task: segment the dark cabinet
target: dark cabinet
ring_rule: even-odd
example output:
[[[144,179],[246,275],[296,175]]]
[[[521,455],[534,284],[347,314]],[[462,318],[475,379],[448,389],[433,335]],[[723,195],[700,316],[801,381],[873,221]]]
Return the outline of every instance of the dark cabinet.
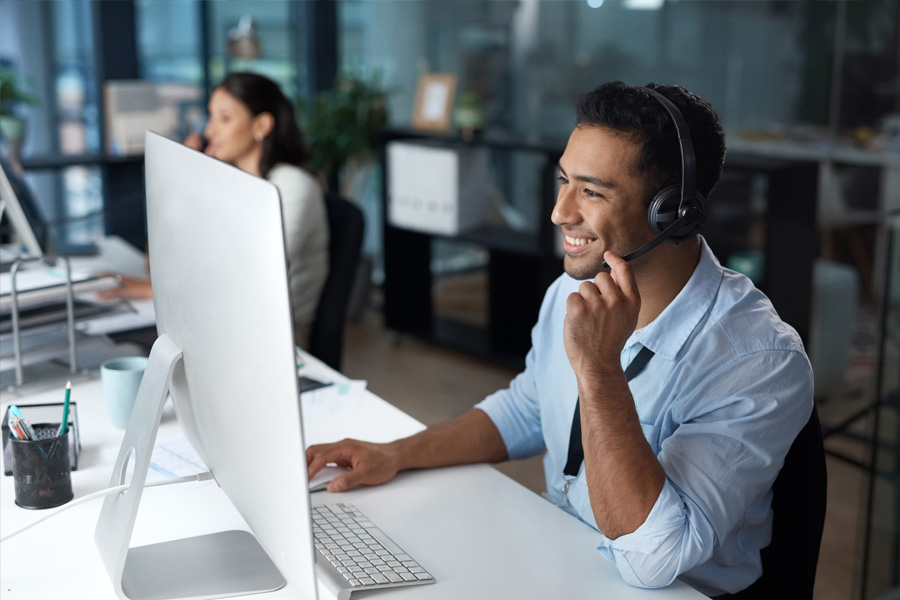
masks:
[[[500,137],[479,137],[469,141],[456,137],[430,136],[411,131],[389,130],[381,136],[380,153],[383,168],[384,294],[384,315],[386,326],[397,332],[413,334],[460,350],[518,366],[522,365],[530,343],[530,331],[535,322],[544,291],[562,271],[562,258],[554,252],[554,230],[549,218],[555,198],[554,175],[565,143],[531,143]],[[451,234],[430,232],[393,224],[390,216],[392,187],[389,145],[398,141],[430,147],[484,151],[490,166],[484,185],[493,190],[481,199],[484,218],[477,226]],[[449,279],[472,277],[475,297],[469,307],[476,317],[468,317],[441,305]],[[454,253],[454,246],[461,251],[462,260],[441,261]],[[517,190],[516,198],[511,198],[508,190]],[[400,177],[406,176],[399,165]]]

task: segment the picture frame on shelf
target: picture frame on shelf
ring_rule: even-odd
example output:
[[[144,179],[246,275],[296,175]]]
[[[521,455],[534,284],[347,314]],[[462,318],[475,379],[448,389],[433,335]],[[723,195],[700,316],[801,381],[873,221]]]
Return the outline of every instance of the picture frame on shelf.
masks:
[[[417,87],[412,120],[413,129],[438,133],[447,133],[450,129],[454,105],[457,82],[457,76],[452,74],[428,73],[420,76]]]

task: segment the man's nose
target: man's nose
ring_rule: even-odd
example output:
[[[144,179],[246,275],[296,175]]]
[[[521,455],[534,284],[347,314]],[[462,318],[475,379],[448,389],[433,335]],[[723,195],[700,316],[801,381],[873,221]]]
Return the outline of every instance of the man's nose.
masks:
[[[576,223],[581,220],[577,216],[577,202],[568,188],[568,186],[562,186],[558,194],[557,200],[551,215],[551,221],[557,225],[563,225],[569,223]]]

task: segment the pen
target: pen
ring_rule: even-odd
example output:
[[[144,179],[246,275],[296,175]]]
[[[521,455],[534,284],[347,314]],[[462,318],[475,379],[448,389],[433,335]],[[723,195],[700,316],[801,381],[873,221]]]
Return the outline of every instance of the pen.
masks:
[[[19,439],[27,439],[36,440],[37,438],[35,431],[16,405],[10,405],[9,410],[17,427],[24,433],[25,437]]]
[[[19,427],[17,422],[14,418],[10,423],[10,435],[16,439],[23,440],[25,439],[23,431]]]
[[[67,433],[68,425],[68,418],[70,402],[71,386],[71,381],[69,380],[66,385],[65,397],[63,409],[63,413],[62,422],[59,431],[58,436],[62,436]]]

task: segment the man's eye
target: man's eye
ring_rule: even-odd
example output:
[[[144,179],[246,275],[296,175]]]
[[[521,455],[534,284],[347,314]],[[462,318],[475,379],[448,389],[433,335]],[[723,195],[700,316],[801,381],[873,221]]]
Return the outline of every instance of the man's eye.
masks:
[[[598,197],[601,195],[596,192],[590,189],[586,188],[585,189],[584,191],[587,196],[592,197]]]
[[[561,175],[557,177],[557,181],[561,182],[559,183],[562,184],[567,184],[568,182],[568,180],[563,176]]]

